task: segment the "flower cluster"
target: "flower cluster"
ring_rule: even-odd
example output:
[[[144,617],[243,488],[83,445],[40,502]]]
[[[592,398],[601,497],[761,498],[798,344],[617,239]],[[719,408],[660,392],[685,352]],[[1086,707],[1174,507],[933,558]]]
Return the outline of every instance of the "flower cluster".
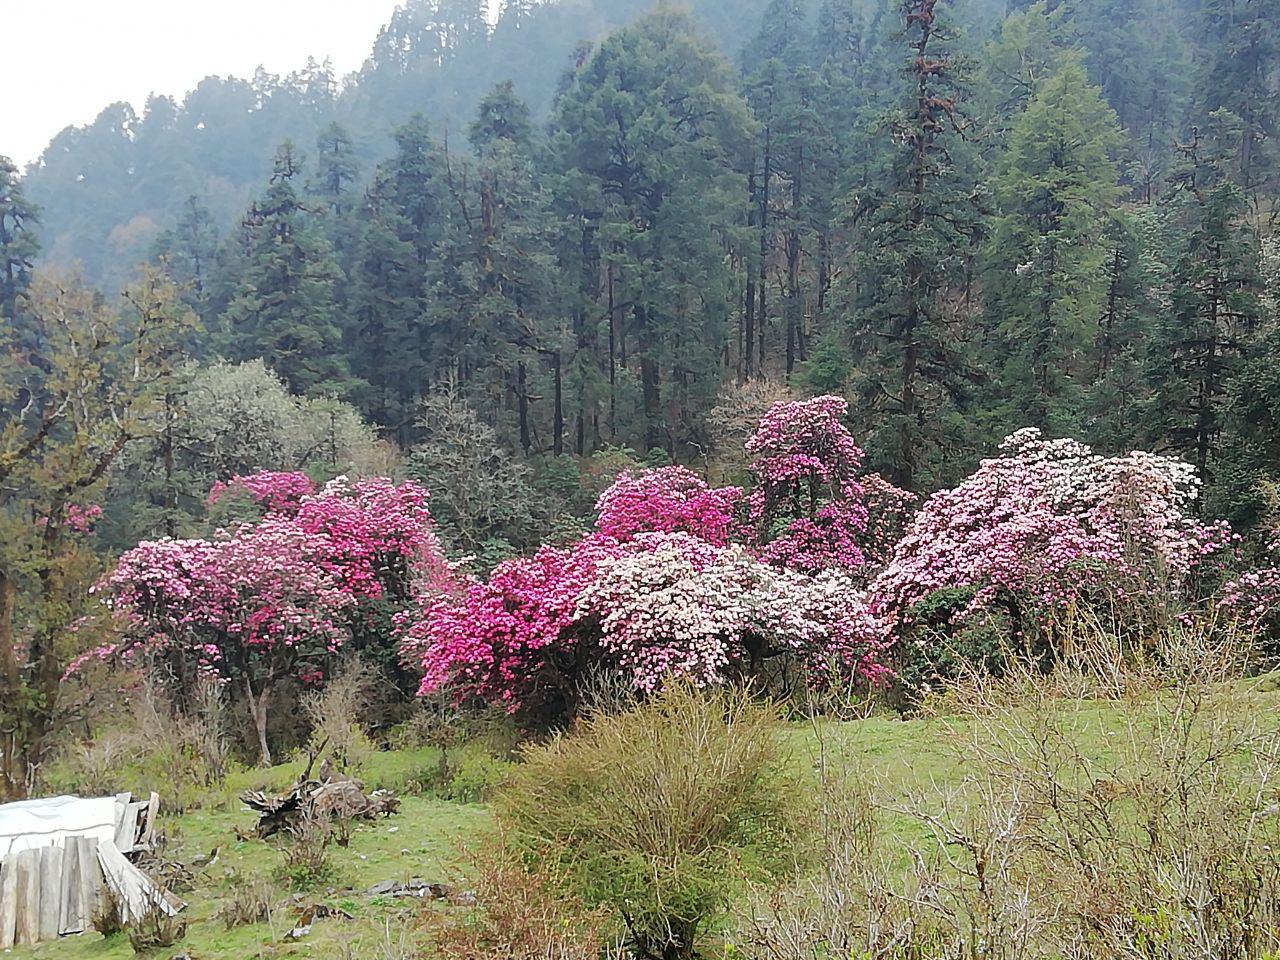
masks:
[[[444,562],[429,511],[427,490],[410,480],[397,485],[382,476],[353,481],[341,476],[327,484],[317,495],[302,497],[292,521],[303,531],[323,538],[329,546],[324,565],[341,580],[352,595],[361,598],[377,598],[388,595],[403,598],[408,596],[410,575],[415,565],[425,564],[436,569]]]
[[[799,572],[781,570],[760,562],[741,547],[718,547],[686,534],[643,534],[636,538],[635,550],[602,563],[596,577],[578,597],[576,616],[599,626],[599,643],[609,663],[627,673],[638,690],[650,691],[670,676],[683,677],[701,686],[719,684],[732,676],[754,676],[765,658],[784,652],[796,654],[805,662],[825,666],[829,657],[836,653],[849,670],[866,678],[880,677],[879,640],[857,629],[871,623],[864,597],[848,580],[832,576],[818,581]]]
[[[711,543],[723,545],[728,542],[735,523],[735,512],[743,492],[737,487],[712,488],[699,476],[684,466],[672,466],[635,473],[624,470],[600,496],[597,503],[597,530],[604,535],[624,542],[644,532],[683,532],[692,534]]]
[[[61,521],[61,526],[75,534],[87,534],[103,514],[103,508],[99,505],[94,504],[83,506],[71,502],[65,506],[62,512]],[[41,528],[48,527],[51,517],[43,516],[36,519],[36,525]]]
[[[1274,641],[1276,628],[1280,626],[1280,535],[1267,544],[1266,559],[1256,568],[1246,571],[1227,581],[1219,592],[1218,610],[1230,617],[1245,629],[1258,634],[1268,634]]]
[[[340,477],[317,492],[301,474],[275,474],[237,478],[235,484],[252,494],[267,511],[261,519],[205,539],[145,541],[124,554],[96,588],[110,607],[127,619],[127,652],[150,651],[246,684],[252,701],[287,675],[311,683],[322,677],[333,654],[370,619],[361,605],[370,600],[388,600],[406,608],[418,582],[443,583],[452,573],[438,550],[425,490],[413,483],[396,484],[382,477],[350,482]],[[210,496],[214,502],[231,488],[225,484]]]
[[[305,497],[313,495],[317,487],[305,473],[294,471],[283,472],[263,471],[247,476],[236,475],[229,480],[215,483],[208,494],[207,502],[211,507],[228,495],[245,494],[267,512],[279,514],[295,511]]]
[[[746,443],[757,485],[747,499],[749,516],[762,557],[777,566],[814,573],[829,569],[856,570],[868,565],[869,552],[883,554],[883,546],[873,542],[881,533],[868,537],[871,526],[865,490],[858,474],[864,455],[843,423],[848,408],[845,399],[824,395],[810,400],[775,403],[761,420],[757,431]],[[892,486],[877,477],[877,490]],[[910,495],[900,490],[905,505]]]
[[[243,666],[245,659],[288,651],[290,655],[332,653],[344,640],[343,615],[355,600],[323,563],[329,547],[322,537],[306,533],[282,518],[270,518],[215,539],[145,541],[124,554],[96,589],[104,594],[111,606],[128,614],[138,646],[154,651],[184,645],[200,666],[224,670]]]
[[[420,663],[423,673],[420,692],[425,695],[449,688],[462,695],[503,704],[513,710],[530,705],[541,688],[544,697],[567,693],[559,688],[560,675],[566,671],[556,662],[565,657],[573,658],[573,625],[579,595],[593,577],[600,561],[621,553],[621,545],[609,538],[593,535],[566,549],[544,546],[530,558],[513,558],[498,565],[487,580],[474,580],[459,593],[435,591],[425,598],[422,612],[406,629],[403,649],[406,660]]]
[[[1182,585],[1205,557],[1221,547],[1225,532],[1218,526],[1201,524],[1189,512],[1198,490],[1194,470],[1184,462],[1140,452],[1106,459],[1074,440],[1048,440],[1029,427],[1006,439],[1001,456],[984,461],[978,470],[957,487],[934,494],[922,506],[872,586],[876,607],[898,624],[908,621],[911,607],[936,590],[951,587],[975,588],[974,608],[1003,598],[1024,613],[1058,609],[1102,589],[1155,592],[1159,584]]]

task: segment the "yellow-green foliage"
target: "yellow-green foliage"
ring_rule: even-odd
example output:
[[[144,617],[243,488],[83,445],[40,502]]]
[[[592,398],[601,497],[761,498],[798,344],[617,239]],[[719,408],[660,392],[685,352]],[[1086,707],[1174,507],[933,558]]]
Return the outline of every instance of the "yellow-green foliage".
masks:
[[[710,694],[678,685],[622,714],[595,714],[567,735],[530,749],[494,802],[496,815],[510,842],[540,864],[559,860],[574,889],[588,905],[607,904],[615,909],[643,954],[667,956],[691,956],[697,934],[719,918],[743,877],[759,877],[784,870],[794,863],[800,779],[778,737],[776,713],[740,692]]]

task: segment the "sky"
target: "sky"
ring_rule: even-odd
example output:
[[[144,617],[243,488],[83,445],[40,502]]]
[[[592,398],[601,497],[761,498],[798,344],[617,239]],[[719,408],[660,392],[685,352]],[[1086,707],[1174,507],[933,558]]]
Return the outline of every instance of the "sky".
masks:
[[[20,167],[37,158],[52,137],[67,125],[86,125],[109,103],[126,100],[140,111],[151,91],[181,97],[209,74],[250,76],[260,64],[272,73],[287,73],[304,65],[308,55],[331,59],[339,77],[357,68],[367,56],[379,28],[389,19],[399,0],[0,0],[0,29],[4,36],[4,69],[13,92],[0,103],[0,155],[9,155]]]

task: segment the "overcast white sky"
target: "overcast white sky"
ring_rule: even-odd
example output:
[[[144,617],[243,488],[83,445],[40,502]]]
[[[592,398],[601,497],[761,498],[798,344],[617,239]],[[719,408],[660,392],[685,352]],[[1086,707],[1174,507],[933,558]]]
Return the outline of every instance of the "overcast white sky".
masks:
[[[397,0],[0,0],[0,31],[3,35],[3,65],[10,93],[0,104],[0,154],[8,154],[21,166],[36,158],[54,134],[69,124],[88,124],[106,104],[126,99],[140,110],[150,92],[182,96],[208,74],[248,76],[261,64],[274,73],[286,73],[303,65],[308,55],[331,58],[339,76],[359,66],[371,48],[377,32],[397,6]]]

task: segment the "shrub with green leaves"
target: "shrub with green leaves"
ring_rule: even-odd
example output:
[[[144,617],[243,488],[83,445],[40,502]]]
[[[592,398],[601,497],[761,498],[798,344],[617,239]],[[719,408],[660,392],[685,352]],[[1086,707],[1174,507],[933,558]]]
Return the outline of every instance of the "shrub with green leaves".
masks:
[[[743,881],[783,873],[794,865],[802,789],[777,736],[775,711],[740,691],[710,693],[676,684],[654,699],[621,714],[597,714],[579,724],[571,733],[527,750],[525,760],[495,797],[494,808],[505,837],[535,864],[555,863],[576,895],[589,905],[613,908],[639,956],[672,960],[692,956],[696,937],[719,919]]]

